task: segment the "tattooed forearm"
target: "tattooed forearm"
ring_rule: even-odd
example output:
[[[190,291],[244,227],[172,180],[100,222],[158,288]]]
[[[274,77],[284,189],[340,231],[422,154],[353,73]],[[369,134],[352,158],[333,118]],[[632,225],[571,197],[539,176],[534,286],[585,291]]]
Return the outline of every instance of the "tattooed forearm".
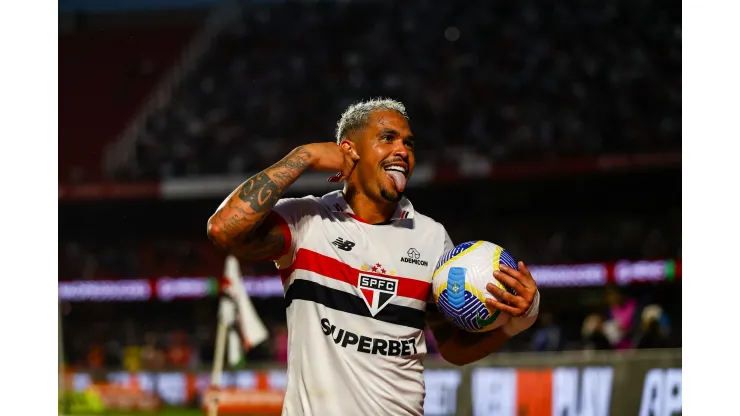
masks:
[[[298,148],[281,160],[270,167],[248,179],[229,196],[209,220],[208,229],[209,238],[217,245],[223,248],[233,248],[253,236],[256,229],[260,226],[286,189],[309,167],[311,154],[303,148]]]
[[[281,230],[276,227],[268,227],[268,229],[260,228],[256,228],[251,232],[252,236],[247,238],[253,238],[259,240],[259,244],[248,244],[240,246],[232,250],[232,254],[236,255],[243,260],[250,261],[260,261],[265,260],[270,257],[275,253],[281,252],[285,243],[284,237]]]
[[[287,188],[308,166],[310,153],[304,150],[299,149],[280,161],[249,179],[242,185],[238,193],[239,199],[248,204],[254,213],[259,213],[264,211],[266,206],[268,210],[276,203],[280,196]]]
[[[276,204],[281,192],[278,186],[267,173],[261,172],[246,181],[242,186],[238,194],[239,199],[244,202],[253,213],[258,214],[268,211]]]

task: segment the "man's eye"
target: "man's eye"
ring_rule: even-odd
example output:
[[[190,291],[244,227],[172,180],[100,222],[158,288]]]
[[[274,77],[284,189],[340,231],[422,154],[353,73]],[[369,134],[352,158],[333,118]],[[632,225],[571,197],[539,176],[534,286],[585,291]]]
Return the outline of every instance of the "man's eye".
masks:
[[[387,135],[381,137],[381,140],[387,141],[391,141],[393,140],[393,136]]]
[[[405,143],[407,147],[411,148],[409,149],[414,149],[415,145],[416,144],[412,141],[406,141]]]

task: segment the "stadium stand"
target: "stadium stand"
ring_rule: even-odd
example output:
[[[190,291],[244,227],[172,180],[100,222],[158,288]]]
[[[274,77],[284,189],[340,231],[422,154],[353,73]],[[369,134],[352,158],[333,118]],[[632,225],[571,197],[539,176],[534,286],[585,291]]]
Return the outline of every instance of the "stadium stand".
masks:
[[[390,2],[245,3],[242,19],[225,29],[212,49],[173,96],[171,105],[149,117],[145,130],[137,137],[136,158],[115,173],[118,179],[145,179],[258,171],[300,143],[333,139],[332,128],[342,110],[351,102],[369,96],[391,96],[406,102],[419,143],[419,159],[431,163],[443,163],[448,156],[471,152],[496,161],[515,162],[612,153],[643,153],[680,149],[681,78],[680,9],[655,0],[629,3],[625,12],[612,3],[526,1],[516,8],[490,2],[442,3],[418,0],[413,7]]]

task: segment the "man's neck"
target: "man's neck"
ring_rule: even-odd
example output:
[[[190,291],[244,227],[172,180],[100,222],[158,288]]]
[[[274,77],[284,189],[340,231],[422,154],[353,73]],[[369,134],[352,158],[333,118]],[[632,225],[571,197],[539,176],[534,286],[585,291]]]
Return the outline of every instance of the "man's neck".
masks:
[[[359,191],[355,187],[345,186],[343,191],[344,199],[351,208],[355,215],[361,218],[365,221],[371,224],[378,224],[385,223],[390,221],[396,209],[397,203],[386,201],[376,201],[367,196],[364,192]]]

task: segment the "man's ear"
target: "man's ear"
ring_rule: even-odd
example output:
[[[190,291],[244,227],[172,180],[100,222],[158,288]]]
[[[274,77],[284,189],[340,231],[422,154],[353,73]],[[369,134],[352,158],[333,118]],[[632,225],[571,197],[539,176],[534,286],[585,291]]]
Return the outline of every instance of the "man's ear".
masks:
[[[357,157],[356,147],[354,142],[346,138],[341,141],[339,145],[345,150],[347,151],[354,156]]]
[[[346,138],[342,139],[340,143],[339,142],[340,147],[344,148],[345,150],[349,150],[354,149],[354,143],[350,140]]]

